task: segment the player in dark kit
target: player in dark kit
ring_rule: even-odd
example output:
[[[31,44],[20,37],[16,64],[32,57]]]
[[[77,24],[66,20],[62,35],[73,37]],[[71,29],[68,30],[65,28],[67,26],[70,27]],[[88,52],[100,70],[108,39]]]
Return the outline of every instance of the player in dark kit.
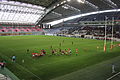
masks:
[[[27,49],[27,54],[29,51],[29,49]]]
[[[62,44],[60,42],[59,46],[61,47]]]
[[[54,49],[52,49],[52,55],[56,54],[55,53]]]
[[[72,46],[74,44],[72,40]]]

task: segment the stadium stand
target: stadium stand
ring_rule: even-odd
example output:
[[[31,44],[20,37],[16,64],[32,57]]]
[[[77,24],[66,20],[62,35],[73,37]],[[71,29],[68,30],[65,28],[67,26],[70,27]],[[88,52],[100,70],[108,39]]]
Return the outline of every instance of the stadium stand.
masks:
[[[40,34],[41,32],[41,36],[43,32],[44,33],[42,29],[38,27],[1,27],[0,29],[0,33],[1,37],[3,35],[30,35],[39,33]]]
[[[4,76],[6,75],[0,74],[0,80],[11,80],[11,78]]]
[[[91,26],[83,26],[79,27],[69,27],[65,28],[67,27],[55,28],[47,30],[46,31],[46,36],[48,34],[60,36],[66,36],[71,37],[69,36],[74,37],[79,37],[84,38],[95,39],[104,40],[104,38],[105,34],[104,36],[105,32],[104,27],[99,27],[95,26],[97,27],[93,26],[95,27]],[[111,40],[112,33],[111,32],[111,27],[107,27],[107,40]],[[114,38],[116,42],[116,39],[120,38],[120,32],[118,31],[114,31]]]
[[[72,80],[96,80],[96,79],[101,80],[106,79],[111,76],[111,65],[112,61],[108,66],[104,61],[111,61],[115,57],[120,56],[119,52],[120,43],[116,41],[120,41],[120,26],[119,28],[120,22],[120,0],[0,0],[0,37],[1,35],[0,42],[0,60],[6,60],[7,66],[6,64],[5,69],[0,68],[0,80],[19,80],[18,77],[21,80],[51,80],[55,78],[69,74],[80,70],[81,72],[78,74],[68,76],[74,79]],[[14,54],[16,61],[11,63],[11,58]],[[86,69],[86,67],[91,67],[91,71],[86,71]],[[53,35],[51,36],[33,36],[35,35]],[[93,66],[102,62],[101,67],[99,66]],[[113,79],[120,80],[119,75]],[[22,35],[34,35],[32,36],[20,36]],[[38,58],[41,56],[46,56],[42,58]],[[74,76],[78,76],[78,78],[74,78]],[[119,57],[116,61],[120,60]],[[63,36],[61,37],[55,37],[57,36]],[[89,40],[93,38],[95,40]],[[117,47],[114,50],[113,47]],[[81,75],[83,72],[85,75]],[[85,77],[89,79],[81,78]],[[110,76],[106,76],[106,74],[109,75]],[[55,53],[55,55],[50,55],[53,54]],[[81,70],[85,70],[85,71],[81,71]],[[73,37],[75,38],[68,38]],[[94,78],[95,76],[95,79],[91,79]],[[115,62],[113,63],[119,63]],[[104,46],[103,44],[104,41]],[[104,47],[104,52],[103,50]]]

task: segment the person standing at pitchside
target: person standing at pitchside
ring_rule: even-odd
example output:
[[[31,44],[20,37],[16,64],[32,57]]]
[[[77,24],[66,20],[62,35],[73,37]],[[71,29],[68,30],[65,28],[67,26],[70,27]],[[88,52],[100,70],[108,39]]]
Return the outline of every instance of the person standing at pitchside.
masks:
[[[14,54],[12,57],[12,62],[15,62],[16,60],[16,56]]]

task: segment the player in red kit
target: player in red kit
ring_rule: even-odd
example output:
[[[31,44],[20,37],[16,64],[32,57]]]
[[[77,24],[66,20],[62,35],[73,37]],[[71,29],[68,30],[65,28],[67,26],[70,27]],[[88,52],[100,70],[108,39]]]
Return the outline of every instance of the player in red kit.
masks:
[[[76,57],[78,54],[78,48],[76,48]]]

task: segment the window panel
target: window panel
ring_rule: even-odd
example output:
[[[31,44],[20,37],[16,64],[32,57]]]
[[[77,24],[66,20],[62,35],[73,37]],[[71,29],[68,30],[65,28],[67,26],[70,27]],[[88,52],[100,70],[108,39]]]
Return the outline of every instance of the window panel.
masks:
[[[0,7],[3,8],[4,6],[2,3]]]
[[[31,14],[27,17],[29,18],[28,21],[29,22],[31,22],[33,17],[33,15]]]
[[[36,22],[40,17],[40,15],[35,15],[34,20],[32,21]]]
[[[21,14],[21,21],[26,21],[26,20],[25,17],[26,19],[25,14]]]
[[[26,12],[27,10],[27,8],[24,8],[23,11]]]
[[[27,22],[25,23],[34,23],[38,20],[41,15],[39,14],[44,14],[42,13],[44,12],[38,9],[31,8],[25,7],[23,7],[11,5],[4,4],[6,5],[2,4],[0,4],[0,9],[2,9],[0,12],[0,22],[12,22],[23,23]]]
[[[30,14],[26,14],[26,21],[28,21],[30,17]]]
[[[4,17],[5,22],[6,20],[10,20],[9,17],[9,13],[5,12],[3,17]]]
[[[6,9],[11,10],[11,6],[9,5],[7,5]]]
[[[18,20],[19,16],[19,15],[20,14],[16,13],[15,12],[13,20],[16,21]]]
[[[4,9],[7,9],[8,5],[4,5]]]
[[[2,19],[3,13],[4,12],[0,11],[0,22]]]
[[[21,15],[22,14],[18,13],[16,15],[16,20],[14,21],[20,21],[20,17]]]
[[[31,21],[34,22],[34,20],[36,17],[36,16],[32,14]]]
[[[19,15],[18,21],[20,21],[21,23],[22,19],[22,15],[23,14],[19,13],[20,17]]]
[[[3,20],[5,21],[5,17],[7,12],[3,12],[2,19]]]
[[[10,15],[10,20],[13,20],[14,18],[14,13],[10,13],[11,17]]]

